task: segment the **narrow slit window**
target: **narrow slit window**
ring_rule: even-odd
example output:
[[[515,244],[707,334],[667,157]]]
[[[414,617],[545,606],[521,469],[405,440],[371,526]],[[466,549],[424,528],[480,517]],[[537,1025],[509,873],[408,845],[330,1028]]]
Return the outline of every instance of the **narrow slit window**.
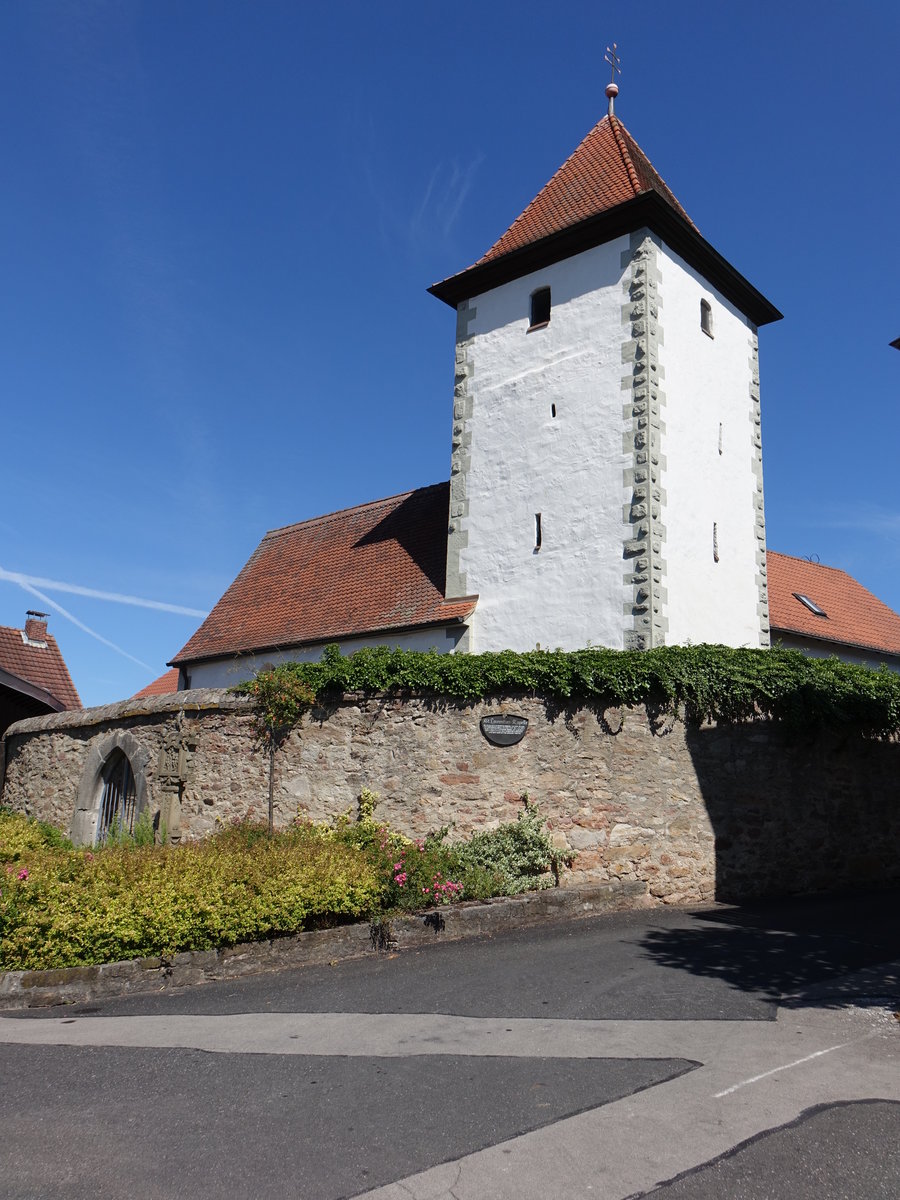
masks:
[[[799,601],[811,612],[815,615],[823,618],[827,618],[827,613],[805,594],[796,593],[792,593],[795,598]]]
[[[541,550],[542,542],[542,517],[541,513],[535,513],[535,544],[534,549],[535,553]]]
[[[712,312],[710,303],[706,299],[701,299],[700,304],[700,324],[702,332],[711,338],[714,337],[713,331]]]
[[[714,522],[712,528],[713,561],[717,564],[719,561],[719,553],[718,540],[717,523]]]
[[[557,415],[557,409],[555,403],[551,403],[551,414],[554,419]]]
[[[549,324],[551,311],[551,291],[549,287],[537,289],[531,296],[530,305],[530,329]]]

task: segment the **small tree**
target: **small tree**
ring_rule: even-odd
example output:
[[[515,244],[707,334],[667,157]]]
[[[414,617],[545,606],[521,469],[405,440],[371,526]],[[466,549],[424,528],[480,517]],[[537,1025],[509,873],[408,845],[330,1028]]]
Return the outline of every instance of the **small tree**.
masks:
[[[274,776],[276,751],[315,701],[315,691],[290,669],[289,663],[259,672],[253,679],[240,684],[233,690],[254,697],[256,729],[261,743],[268,751],[269,768],[268,789],[268,828],[270,835],[274,829]]]

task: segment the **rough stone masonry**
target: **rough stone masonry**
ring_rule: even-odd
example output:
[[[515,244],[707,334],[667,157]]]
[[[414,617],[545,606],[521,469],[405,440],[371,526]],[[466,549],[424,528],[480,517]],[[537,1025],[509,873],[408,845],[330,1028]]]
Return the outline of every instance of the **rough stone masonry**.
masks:
[[[558,845],[578,852],[566,883],[628,882],[646,902],[681,903],[876,885],[900,878],[899,745],[836,734],[792,735],[765,719],[737,725],[695,725],[654,707],[563,709],[536,697],[509,695],[471,704],[430,699],[348,696],[312,710],[286,741],[276,757],[275,822],[283,826],[299,815],[319,822],[352,811],[364,786],[381,795],[377,816],[406,835],[419,837],[446,824],[455,838],[514,819],[525,801],[537,805]],[[182,837],[204,837],[221,822],[266,815],[268,759],[256,740],[249,702],[222,690],[196,690],[19,722],[7,732],[2,803],[70,830],[91,828],[102,791],[103,765],[116,748],[127,754],[135,773],[139,802],[153,815],[167,799],[156,775],[162,746],[181,720],[189,751],[187,779],[170,832]],[[516,746],[493,746],[480,731],[480,719],[489,713],[527,717],[528,731]]]

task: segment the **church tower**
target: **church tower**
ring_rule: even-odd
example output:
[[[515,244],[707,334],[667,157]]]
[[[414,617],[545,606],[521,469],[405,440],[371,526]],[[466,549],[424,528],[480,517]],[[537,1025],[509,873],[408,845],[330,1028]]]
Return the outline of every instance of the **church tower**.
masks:
[[[428,289],[457,311],[456,353],[446,597],[479,596],[461,650],[607,647],[638,648],[693,642],[756,646],[769,645],[757,329],[782,315],[703,238],[677,200],[613,111],[614,84],[607,89],[610,109],[501,238],[472,266]]]

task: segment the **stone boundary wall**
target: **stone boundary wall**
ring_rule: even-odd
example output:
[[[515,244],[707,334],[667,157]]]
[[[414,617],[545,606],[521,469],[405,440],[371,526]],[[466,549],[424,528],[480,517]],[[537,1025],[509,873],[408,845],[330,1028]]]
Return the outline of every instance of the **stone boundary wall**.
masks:
[[[695,726],[649,706],[604,710],[586,705],[563,709],[538,698],[511,695],[471,704],[416,698],[348,696],[308,714],[277,754],[275,823],[285,825],[299,814],[320,822],[353,810],[363,786],[381,794],[377,816],[412,837],[449,824],[457,837],[516,818],[525,792],[543,814],[557,844],[578,851],[568,884],[627,883],[652,901],[686,903],[866,886],[900,879],[900,746],[839,734],[793,737],[767,720],[732,726]],[[111,746],[127,747],[142,771],[144,803],[155,813],[164,799],[155,779],[160,748],[174,730],[179,712],[190,749],[188,776],[170,831],[184,837],[206,836],[220,822],[266,815],[267,757],[256,744],[249,702],[221,690],[197,690],[20,722],[8,730],[2,803],[70,830],[78,796],[100,796],[98,765]],[[516,746],[492,746],[479,730],[483,715],[523,715],[530,722],[524,739]]]

